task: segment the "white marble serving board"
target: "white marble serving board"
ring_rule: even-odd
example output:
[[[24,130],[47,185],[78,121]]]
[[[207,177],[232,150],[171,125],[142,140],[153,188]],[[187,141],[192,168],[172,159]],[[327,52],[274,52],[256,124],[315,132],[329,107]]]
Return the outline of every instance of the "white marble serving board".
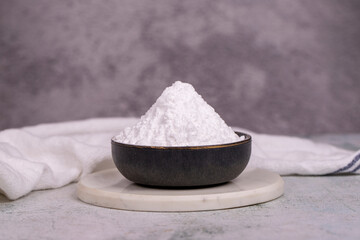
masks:
[[[79,199],[87,203],[103,207],[127,210],[168,212],[166,211],[197,211],[223,209],[246,206],[273,200],[283,195],[284,183],[281,177],[277,174],[266,170],[258,169],[243,172],[239,177],[230,182],[220,185],[210,187],[187,189],[165,189],[142,186],[129,181],[122,176],[116,168],[93,173],[86,176],[81,179],[77,185],[77,194]]]

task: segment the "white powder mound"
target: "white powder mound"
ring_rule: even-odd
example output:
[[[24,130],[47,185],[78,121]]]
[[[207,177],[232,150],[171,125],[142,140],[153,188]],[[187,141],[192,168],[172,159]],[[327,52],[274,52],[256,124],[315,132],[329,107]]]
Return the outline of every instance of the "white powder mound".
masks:
[[[178,81],[171,86],[165,89],[162,94],[136,125],[124,129],[119,135],[115,137],[115,141],[122,143],[147,146],[193,146],[212,145],[228,143],[244,140],[244,136],[239,137],[234,132],[215,111],[211,106],[207,104],[199,94],[195,90],[191,84]]]

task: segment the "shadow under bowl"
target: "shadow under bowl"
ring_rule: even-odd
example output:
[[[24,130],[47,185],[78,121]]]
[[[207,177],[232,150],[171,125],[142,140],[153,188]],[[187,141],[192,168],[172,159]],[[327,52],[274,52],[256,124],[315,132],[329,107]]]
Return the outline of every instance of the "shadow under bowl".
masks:
[[[248,164],[251,152],[251,136],[245,133],[235,132],[240,136],[245,136],[245,140],[231,143],[218,145],[198,146],[174,147],[150,146],[145,146],[125,144],[117,142],[112,139],[111,143],[113,161],[120,172],[124,177],[133,182],[144,185],[159,187],[197,187],[213,185],[228,182],[238,177]]]

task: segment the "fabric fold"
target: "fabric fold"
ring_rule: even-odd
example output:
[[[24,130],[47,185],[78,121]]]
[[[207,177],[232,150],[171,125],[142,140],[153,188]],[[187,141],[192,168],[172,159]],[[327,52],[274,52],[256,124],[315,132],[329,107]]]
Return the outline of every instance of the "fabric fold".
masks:
[[[111,138],[116,135],[125,127],[135,124],[139,120],[135,118],[100,118],[59,123],[44,124],[16,129],[9,129],[0,132],[0,191],[8,198],[13,200],[21,197],[34,190],[57,188],[78,180],[83,176],[93,171],[101,165],[113,166],[111,155]],[[302,175],[320,175],[349,173],[356,174],[360,173],[360,151],[355,152],[301,138],[260,134],[245,129],[235,128],[233,129],[249,133],[252,137],[252,154],[247,168],[264,168],[285,175],[295,174]]]

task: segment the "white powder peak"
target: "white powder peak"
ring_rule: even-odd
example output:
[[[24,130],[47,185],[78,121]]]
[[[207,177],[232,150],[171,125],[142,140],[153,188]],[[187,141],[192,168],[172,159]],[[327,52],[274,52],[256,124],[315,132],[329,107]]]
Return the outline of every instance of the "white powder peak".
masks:
[[[124,129],[119,135],[115,137],[115,141],[123,143],[148,146],[196,146],[221,144],[234,142],[243,140],[245,137],[239,137],[221,118],[214,110],[211,106],[207,104],[199,94],[195,91],[194,87],[190,84],[177,81],[171,86],[166,88],[157,100],[136,125]]]

